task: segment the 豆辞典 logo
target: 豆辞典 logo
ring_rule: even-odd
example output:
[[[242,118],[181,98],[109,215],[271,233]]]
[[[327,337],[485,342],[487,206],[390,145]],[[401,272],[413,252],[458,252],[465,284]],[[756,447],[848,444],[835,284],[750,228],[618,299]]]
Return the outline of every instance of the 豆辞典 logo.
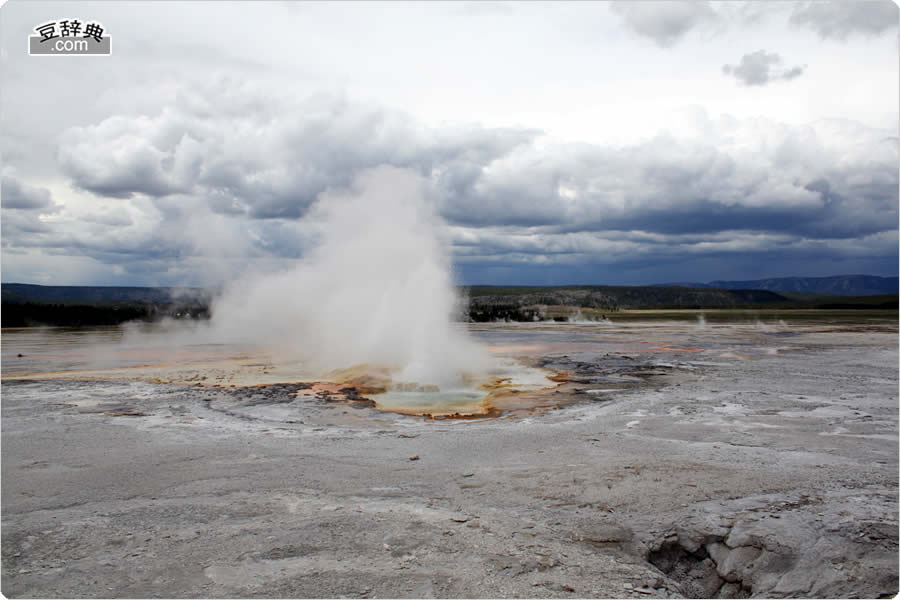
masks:
[[[111,37],[106,33],[102,24],[96,21],[84,21],[77,19],[68,18],[48,22],[34,27],[35,34],[29,35],[29,55],[53,56],[68,55],[86,55],[91,56],[111,54]]]

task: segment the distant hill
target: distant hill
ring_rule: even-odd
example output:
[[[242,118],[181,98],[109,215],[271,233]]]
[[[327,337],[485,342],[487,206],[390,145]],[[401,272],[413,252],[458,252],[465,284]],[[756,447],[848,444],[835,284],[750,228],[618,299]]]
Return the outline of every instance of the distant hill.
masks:
[[[544,287],[510,287],[473,286],[466,289],[469,297],[469,316],[473,321],[510,320],[530,320],[541,313],[540,307],[569,306],[611,311],[626,309],[685,309],[755,307],[792,304],[792,300],[782,295],[766,290],[727,290],[703,288],[699,289],[674,286],[588,286]]]
[[[714,281],[707,283],[688,282],[659,284],[653,287],[678,286],[690,288],[714,288],[735,290],[740,289],[766,290],[776,292],[793,292],[845,296],[859,296],[893,294],[898,293],[898,277],[883,277],[867,275],[841,275],[828,277],[792,277],[749,280],[725,281]]]

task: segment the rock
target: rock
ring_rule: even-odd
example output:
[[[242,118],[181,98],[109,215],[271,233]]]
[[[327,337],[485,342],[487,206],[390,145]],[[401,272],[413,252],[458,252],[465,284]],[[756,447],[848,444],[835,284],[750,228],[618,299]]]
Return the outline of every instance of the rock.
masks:
[[[717,571],[722,578],[729,582],[736,582],[745,579],[749,574],[752,569],[754,560],[763,552],[758,548],[747,546],[743,546],[730,551],[724,561],[720,562],[717,561]]]
[[[534,587],[541,586],[551,590],[572,593],[576,591],[575,588],[567,584],[556,583],[548,581],[533,584]]]
[[[678,543],[686,550],[691,553],[697,552],[703,546],[703,536],[696,533],[692,534],[684,530],[679,529],[677,532]]]
[[[711,560],[707,559],[700,564],[702,565],[694,569],[692,574],[694,579],[690,586],[697,590],[691,595],[694,597],[712,597],[721,585],[722,581],[715,569]]]
[[[633,536],[632,530],[616,524],[605,523],[601,523],[585,527],[576,533],[577,538],[582,541],[594,544],[603,544],[627,542],[631,540]]]
[[[134,410],[122,410],[120,411],[110,411],[104,412],[104,416],[115,417],[128,416],[133,417],[137,417],[146,416],[146,413]]]
[[[730,549],[723,543],[719,542],[715,542],[707,544],[706,549],[712,560],[718,565],[724,563],[730,553]]]
[[[772,591],[779,595],[791,595],[795,596],[804,595],[808,593],[818,573],[811,569],[793,569],[782,576]]]
[[[727,545],[732,548],[736,548],[740,546],[748,546],[752,545],[760,547],[764,546],[764,538],[766,534],[772,532],[772,527],[776,527],[776,524],[767,525],[763,522],[755,521],[738,521],[733,526],[728,535],[724,540]]]
[[[741,585],[736,583],[725,583],[720,589],[717,597],[730,599],[747,597],[747,594],[743,590]]]
[[[794,564],[794,560],[791,555],[775,553],[767,550],[763,550],[759,557],[755,559],[752,574],[745,574],[744,584],[747,584],[749,579],[755,589],[766,590],[770,590],[776,586],[782,574],[788,571]]]

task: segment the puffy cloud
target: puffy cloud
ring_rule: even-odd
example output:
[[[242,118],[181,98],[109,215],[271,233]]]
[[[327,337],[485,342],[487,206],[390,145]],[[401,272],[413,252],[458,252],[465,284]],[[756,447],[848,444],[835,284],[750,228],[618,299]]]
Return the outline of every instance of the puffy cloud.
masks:
[[[97,261],[123,267],[130,273],[188,285],[192,268],[221,279],[262,260],[277,264],[304,256],[317,238],[315,215],[308,210],[313,203],[328,201],[324,191],[345,186],[359,171],[382,163],[414,170],[431,180],[433,199],[450,226],[448,237],[464,275],[521,264],[531,270],[556,265],[581,273],[590,265],[627,265],[642,269],[684,257],[741,256],[775,251],[797,256],[817,241],[844,257],[856,241],[897,230],[898,141],[895,135],[847,121],[821,121],[800,127],[759,119],[712,118],[699,109],[687,129],[624,146],[552,142],[533,130],[448,126],[430,128],[397,111],[361,107],[336,96],[314,96],[295,104],[264,93],[238,97],[220,93],[216,103],[194,90],[154,116],[117,116],[63,133],[59,150],[63,167],[75,186],[130,206],[128,211],[109,209],[50,223],[10,221],[11,236],[4,221],[4,245],[90,256]],[[78,138],[89,148],[91,160],[72,153]],[[92,228],[103,227],[109,225],[100,238]]]
[[[187,191],[191,180],[197,176],[196,167],[201,157],[199,145],[195,137],[203,134],[192,129],[195,123],[185,121],[165,111],[156,118],[113,116],[93,126],[69,128],[60,137],[58,159],[63,172],[70,176],[76,185],[86,190],[105,196],[127,198],[135,194],[162,196]]]
[[[71,128],[62,134],[59,152],[60,165],[76,186],[103,196],[126,198],[139,194],[160,198],[177,194],[203,195],[215,212],[261,218],[299,218],[325,188],[346,186],[357,171],[386,163],[427,173],[440,169],[447,181],[463,189],[482,166],[537,135],[533,130],[462,128],[431,130],[417,126],[411,118],[400,112],[364,108],[337,97],[317,96],[280,111],[277,100],[267,103],[260,97],[253,110],[237,110],[249,100],[220,97],[216,103],[194,95],[185,97],[153,117],[113,116],[93,126]]]
[[[611,10],[622,18],[625,24],[638,34],[649,38],[662,47],[671,47],[693,29],[717,23],[721,18],[707,1],[680,1],[674,0],[665,2],[643,1],[617,1],[610,3]]]
[[[897,27],[898,23],[898,5],[892,0],[859,0],[855,1],[819,1],[799,3],[792,12],[789,21],[794,26],[807,28],[815,32],[822,38],[830,38],[844,41],[854,35],[870,36],[879,35]]]
[[[804,73],[806,66],[797,66],[790,68],[784,68],[781,56],[776,53],[770,53],[763,50],[743,55],[739,64],[734,66],[727,64],[723,66],[723,72],[734,77],[746,85],[751,86],[757,85],[761,86],[774,81],[789,81],[798,77]]]

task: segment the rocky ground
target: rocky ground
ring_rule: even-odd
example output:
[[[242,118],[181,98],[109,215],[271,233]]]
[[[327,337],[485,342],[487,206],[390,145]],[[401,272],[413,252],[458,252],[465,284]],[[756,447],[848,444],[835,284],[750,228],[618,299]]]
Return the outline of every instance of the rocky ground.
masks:
[[[896,327],[812,329],[781,336],[753,334],[753,354],[727,349],[677,353],[594,352],[586,348],[531,357],[536,363],[568,374],[559,409],[542,414],[464,421],[433,421],[378,412],[366,402],[296,394],[302,386],[218,389],[128,381],[4,380],[2,390],[2,593],[8,597],[887,597],[898,594],[897,331]],[[685,330],[669,340],[704,337],[705,333]]]

